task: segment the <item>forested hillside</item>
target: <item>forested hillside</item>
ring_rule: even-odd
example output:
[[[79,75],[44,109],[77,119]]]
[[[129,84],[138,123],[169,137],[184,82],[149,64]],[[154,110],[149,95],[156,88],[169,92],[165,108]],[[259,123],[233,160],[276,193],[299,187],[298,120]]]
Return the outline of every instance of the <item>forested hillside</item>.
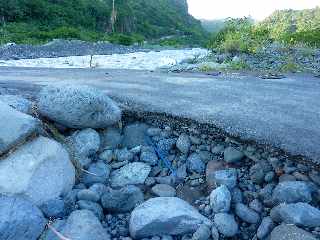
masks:
[[[183,36],[189,40],[199,40],[203,37],[204,33],[200,22],[188,14],[188,6],[186,0],[115,0],[115,7],[113,12],[112,0],[4,0],[0,0],[1,41],[28,42],[46,41],[55,38],[76,38],[86,40],[102,40],[105,38],[114,39],[118,37],[111,33],[120,33],[129,35],[137,40],[159,38],[164,36],[173,35]],[[112,15],[114,20],[114,25],[112,25]],[[121,36],[126,39],[126,36]]]

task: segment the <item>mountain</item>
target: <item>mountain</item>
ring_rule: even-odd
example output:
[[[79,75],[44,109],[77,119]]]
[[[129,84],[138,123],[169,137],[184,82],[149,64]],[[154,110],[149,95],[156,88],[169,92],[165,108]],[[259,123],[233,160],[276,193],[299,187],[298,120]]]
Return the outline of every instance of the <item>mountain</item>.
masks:
[[[218,32],[224,28],[226,24],[225,25],[226,19],[209,20],[202,19],[204,20],[201,20],[202,25],[205,30],[209,32],[214,33]]]
[[[0,0],[0,26],[2,26],[0,33],[1,39],[1,32],[5,32],[9,36],[14,36],[19,43],[19,37],[26,37],[49,38],[62,36],[63,37],[73,37],[89,35],[94,38],[113,31],[117,33],[130,34],[141,34],[145,39],[159,38],[170,35],[183,36],[191,36],[197,38],[201,38],[205,34],[200,21],[189,15],[187,0],[115,0],[115,8],[113,8],[112,0],[5,0]],[[115,24],[112,24],[112,18]]]

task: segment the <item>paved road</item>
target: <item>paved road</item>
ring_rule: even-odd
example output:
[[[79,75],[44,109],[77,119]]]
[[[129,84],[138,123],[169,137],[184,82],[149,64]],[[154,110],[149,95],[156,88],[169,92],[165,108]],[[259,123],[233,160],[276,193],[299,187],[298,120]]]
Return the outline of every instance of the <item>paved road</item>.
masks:
[[[18,86],[26,88],[34,84],[54,84],[58,82],[67,82],[77,84],[87,84],[101,88],[118,101],[138,110],[142,109],[154,112],[164,112],[178,116],[187,117],[203,122],[212,123],[232,134],[248,139],[277,146],[294,154],[307,156],[320,164],[320,79],[304,75],[296,75],[280,80],[263,80],[252,76],[228,75],[213,77],[202,74],[171,74],[156,72],[120,70],[61,69],[0,68],[0,86]]]

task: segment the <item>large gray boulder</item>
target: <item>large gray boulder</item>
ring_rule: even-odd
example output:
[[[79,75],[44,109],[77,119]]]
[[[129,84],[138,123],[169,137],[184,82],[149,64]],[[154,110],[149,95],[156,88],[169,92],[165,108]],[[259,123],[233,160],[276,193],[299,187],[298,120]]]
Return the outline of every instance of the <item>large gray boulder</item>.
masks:
[[[0,195],[0,239],[5,240],[36,240],[40,235],[45,227],[46,221],[41,211],[35,206],[30,202],[25,199],[15,196],[6,196]]]
[[[39,137],[24,145],[6,158],[0,161],[0,193],[9,194],[23,194],[35,204],[39,206],[49,200],[55,199],[71,190],[75,181],[75,170],[70,160],[67,152],[63,146],[56,141],[43,137]]]
[[[274,221],[279,222],[281,221],[290,224],[294,224],[298,226],[309,227],[319,227],[320,225],[320,210],[306,203],[296,203],[294,204],[281,204],[271,210],[271,216]]]
[[[85,86],[61,84],[51,85],[45,87],[40,91],[38,99],[38,107],[40,114],[67,127],[79,129],[86,128],[105,128],[118,122],[121,118],[121,111],[114,101],[109,98],[104,92],[97,89]]]
[[[129,227],[130,233],[132,237],[138,239],[152,236],[171,235],[181,235],[189,233],[193,233],[203,224],[210,226],[211,224],[210,220],[203,216],[193,207],[186,202],[178,198],[172,197],[160,197],[158,198],[153,198],[145,202],[133,210],[130,220]]]
[[[272,200],[276,203],[288,203],[307,202],[311,202],[312,200],[312,191],[310,187],[306,182],[300,181],[285,181],[279,183],[274,190],[272,196]]]
[[[134,162],[126,165],[119,169],[112,172],[110,178],[112,188],[113,187],[122,187],[127,185],[131,185],[144,184],[145,181],[149,174],[151,170],[150,166],[144,163],[140,162]]]
[[[78,210],[71,213],[63,227],[61,227],[62,231],[61,232],[63,236],[69,239],[76,240],[90,240],[88,239],[97,240],[110,240],[110,237],[106,231],[102,226],[100,222],[96,216],[91,211],[87,210]]]
[[[0,101],[1,101],[7,104],[11,107],[23,113],[30,114],[32,113],[32,110],[34,106],[34,104],[30,101],[26,99],[21,96],[17,95],[0,95]]]
[[[101,199],[101,201],[103,208],[107,210],[109,212],[117,213],[121,213],[128,212],[134,209],[136,206],[144,201],[144,196],[142,192],[138,187],[134,186],[127,186],[118,190],[114,190],[110,188],[105,192]]]
[[[282,224],[273,229],[272,233],[271,231],[270,240],[316,240],[317,238],[315,237],[310,233],[304,230],[299,228],[294,225],[290,225]]]
[[[40,121],[30,116],[15,110],[7,104],[0,101],[0,155],[1,155],[17,145],[24,142],[27,138],[38,130],[40,126]]]

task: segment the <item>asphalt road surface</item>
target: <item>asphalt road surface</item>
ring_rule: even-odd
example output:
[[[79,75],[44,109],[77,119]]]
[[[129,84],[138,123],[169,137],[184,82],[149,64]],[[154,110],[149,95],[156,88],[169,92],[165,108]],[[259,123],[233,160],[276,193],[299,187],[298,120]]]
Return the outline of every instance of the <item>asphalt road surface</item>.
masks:
[[[237,74],[225,74],[215,77],[204,74],[185,73],[181,74],[127,70],[57,69],[0,68],[0,87],[19,87],[25,89],[32,89],[39,85],[55,84],[59,82],[64,82],[72,84],[85,84],[95,86],[105,91],[117,101],[129,105],[134,109],[155,112],[164,112],[177,116],[191,118],[200,122],[211,123],[234,135],[239,136],[244,139],[270,144],[283,149],[295,155],[303,155],[320,164],[320,79],[309,75],[292,75],[280,80],[265,80],[253,76]]]

